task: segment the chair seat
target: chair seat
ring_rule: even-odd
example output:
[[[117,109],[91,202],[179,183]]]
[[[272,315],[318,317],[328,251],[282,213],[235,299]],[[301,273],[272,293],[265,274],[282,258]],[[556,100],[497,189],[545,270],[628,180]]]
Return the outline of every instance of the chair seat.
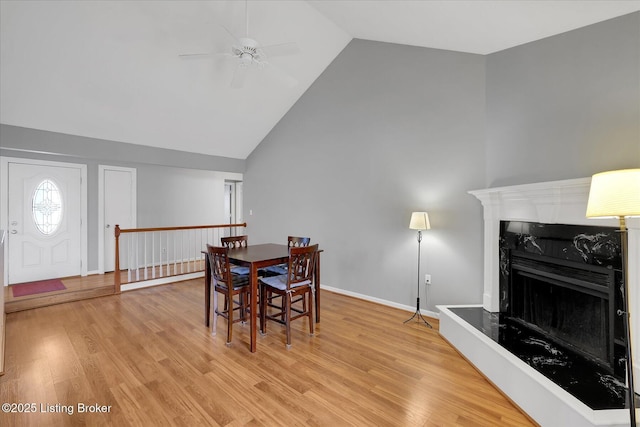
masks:
[[[287,289],[287,276],[285,273],[284,275],[272,276],[268,277],[264,277],[260,279],[262,283],[273,288],[283,291]],[[309,285],[311,284],[311,280],[305,280],[298,283],[292,284],[292,288],[297,287]]]
[[[249,285],[249,277],[246,275],[239,275],[233,274],[232,277],[233,285],[233,289],[238,289],[245,286]],[[216,282],[216,287],[223,289],[226,289],[227,287],[226,283],[222,282]]]
[[[287,268],[287,264],[280,264],[278,265],[265,267],[264,270],[267,274],[272,275],[286,275],[288,270]]]
[[[250,269],[249,267],[239,266],[231,266],[231,271],[233,274],[240,275],[247,275],[250,273]]]

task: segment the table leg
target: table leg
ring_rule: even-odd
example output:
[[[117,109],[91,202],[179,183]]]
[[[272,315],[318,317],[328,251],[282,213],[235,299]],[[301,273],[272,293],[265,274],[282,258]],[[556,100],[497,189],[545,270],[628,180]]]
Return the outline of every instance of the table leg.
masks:
[[[258,288],[257,284],[258,280],[257,273],[257,269],[255,265],[251,265],[250,280],[251,284],[250,307],[250,336],[251,334],[250,351],[255,353],[257,349],[256,346],[256,332],[257,328],[256,321],[257,310]]]
[[[208,254],[205,258],[205,318],[205,326],[210,327],[211,299],[211,274]]]

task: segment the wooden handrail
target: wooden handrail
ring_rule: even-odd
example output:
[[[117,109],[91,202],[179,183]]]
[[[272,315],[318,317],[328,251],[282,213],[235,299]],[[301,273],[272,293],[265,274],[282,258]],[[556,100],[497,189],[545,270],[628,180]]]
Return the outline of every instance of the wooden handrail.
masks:
[[[120,255],[120,244],[119,239],[121,234],[126,233],[135,233],[158,232],[173,231],[192,230],[201,229],[199,230],[210,229],[245,227],[247,226],[246,221],[245,223],[233,224],[203,225],[197,226],[156,227],[121,229],[119,225],[115,225],[114,233],[115,239],[115,256],[114,287],[114,291],[117,295],[121,293],[121,286]]]
[[[222,228],[244,227],[248,226],[246,222],[245,223],[233,224],[212,225],[192,226],[165,227],[147,228],[120,229],[118,224],[114,227],[121,233],[144,232],[163,231],[175,231],[180,230],[199,229]]]

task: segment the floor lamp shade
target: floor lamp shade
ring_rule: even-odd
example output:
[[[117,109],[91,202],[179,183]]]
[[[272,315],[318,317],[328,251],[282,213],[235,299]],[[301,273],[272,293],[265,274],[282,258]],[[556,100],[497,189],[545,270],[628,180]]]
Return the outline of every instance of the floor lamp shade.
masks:
[[[625,169],[600,173],[593,175],[588,200],[586,216],[590,218],[597,217],[617,217],[640,216],[640,169]]]
[[[409,228],[416,230],[426,230],[431,228],[430,226],[429,217],[427,212],[413,212],[411,218]]]

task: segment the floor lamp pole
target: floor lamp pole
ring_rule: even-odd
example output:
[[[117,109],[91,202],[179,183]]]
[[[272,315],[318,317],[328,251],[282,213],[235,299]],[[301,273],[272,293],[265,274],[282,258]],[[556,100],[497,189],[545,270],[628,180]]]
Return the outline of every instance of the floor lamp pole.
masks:
[[[625,308],[625,313],[618,309],[618,315],[624,315],[623,321],[626,337],[626,362],[628,393],[628,402],[630,414],[630,426],[636,427],[636,417],[635,398],[633,364],[631,343],[630,320],[629,288],[627,279],[628,257],[628,240],[625,219],[622,215],[619,219],[620,221],[621,244],[622,266],[623,293]]]
[[[416,310],[412,317],[402,323],[407,323],[415,318],[419,323],[421,319],[429,328],[433,328],[428,322],[422,315],[420,311],[420,291],[419,293],[420,285],[420,267],[421,251],[420,253],[421,246],[422,234],[421,230],[418,230],[418,256],[417,271],[418,273],[417,291]]]

